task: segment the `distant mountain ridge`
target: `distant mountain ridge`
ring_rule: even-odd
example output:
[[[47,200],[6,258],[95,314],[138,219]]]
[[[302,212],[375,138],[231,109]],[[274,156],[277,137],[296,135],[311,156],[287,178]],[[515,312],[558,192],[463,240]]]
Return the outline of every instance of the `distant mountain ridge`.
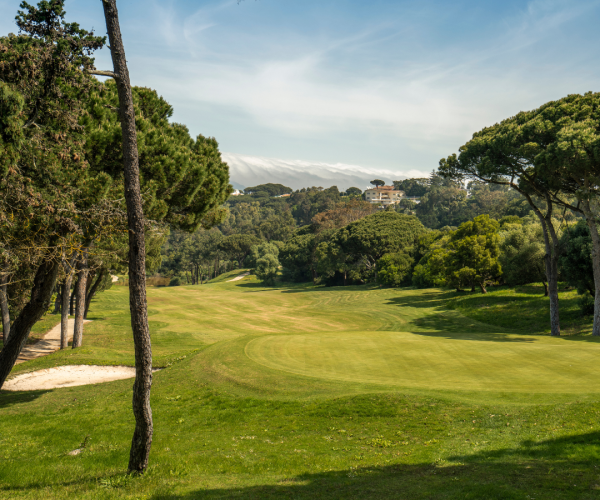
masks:
[[[241,190],[245,187],[266,183],[279,183],[294,189],[299,189],[303,187],[320,186],[325,188],[335,185],[341,190],[345,190],[350,187],[357,187],[363,190],[372,186],[368,183],[375,178],[383,179],[390,185],[392,181],[413,177],[428,177],[427,173],[412,169],[405,171],[394,171],[387,169],[378,169],[338,163],[332,164],[321,162],[312,162],[300,160],[287,160],[228,153],[222,153],[223,160],[227,162],[230,168],[230,182],[234,188]]]

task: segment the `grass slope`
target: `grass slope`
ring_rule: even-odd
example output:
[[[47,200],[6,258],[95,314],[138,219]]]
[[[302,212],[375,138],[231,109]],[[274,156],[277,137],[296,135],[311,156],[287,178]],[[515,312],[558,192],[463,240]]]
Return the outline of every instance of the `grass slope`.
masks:
[[[505,315],[535,316],[546,298],[507,302],[503,291],[483,297],[430,290],[396,290],[359,287],[325,289],[308,286],[262,287],[251,277],[238,282],[151,289],[148,297],[155,362],[166,369],[155,373],[152,396],[155,430],[150,471],[141,478],[124,474],[133,427],[131,411],[131,380],[50,391],[0,393],[0,498],[103,498],[196,499],[239,498],[349,499],[435,499],[597,499],[600,488],[600,407],[593,363],[599,345],[586,335],[555,339],[544,337],[545,323],[537,330],[521,329],[515,321],[508,327],[478,312],[501,306]],[[134,364],[125,287],[113,287],[93,304],[82,347],[16,366],[14,373],[69,363]],[[84,446],[84,453],[71,457],[67,452]],[[586,331],[588,320],[579,320],[579,331]]]

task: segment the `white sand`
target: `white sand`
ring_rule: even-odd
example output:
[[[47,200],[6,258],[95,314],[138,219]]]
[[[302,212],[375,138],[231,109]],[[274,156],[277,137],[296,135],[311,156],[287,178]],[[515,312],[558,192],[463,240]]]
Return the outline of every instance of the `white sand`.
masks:
[[[242,279],[250,274],[249,272],[246,272],[230,280],[228,280],[228,282],[237,281]]]
[[[71,365],[45,369],[19,375],[5,382],[2,389],[12,391],[40,390],[93,384],[136,377],[135,376],[135,368],[123,366],[107,366]]]

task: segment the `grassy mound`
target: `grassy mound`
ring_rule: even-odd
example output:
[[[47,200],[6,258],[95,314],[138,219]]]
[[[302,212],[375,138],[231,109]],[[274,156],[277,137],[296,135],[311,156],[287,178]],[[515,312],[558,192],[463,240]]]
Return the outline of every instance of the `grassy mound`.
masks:
[[[506,306],[505,295],[492,293],[483,298],[434,290],[398,290],[357,287],[324,289],[310,286],[264,287],[252,277],[236,282],[151,289],[148,297],[155,364],[167,368],[154,374],[152,398],[155,428],[150,470],[142,478],[125,475],[132,429],[131,380],[48,391],[0,393],[0,498],[284,499],[312,499],[465,499],[585,499],[597,498],[600,482],[597,466],[600,457],[599,388],[593,377],[598,344],[585,334],[553,340],[538,330],[511,328],[472,313],[483,299],[489,307]],[[126,287],[113,287],[93,303],[82,349],[62,351],[15,367],[15,373],[64,364],[134,364]],[[524,316],[537,314],[538,299],[514,305]],[[586,331],[590,319],[577,319],[581,331]],[[68,455],[74,449],[84,450],[76,456]]]

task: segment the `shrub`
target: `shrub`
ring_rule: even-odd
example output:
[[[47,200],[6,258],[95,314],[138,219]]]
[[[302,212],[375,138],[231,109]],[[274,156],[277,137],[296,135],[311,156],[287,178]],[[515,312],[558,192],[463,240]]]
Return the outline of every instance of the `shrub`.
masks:
[[[279,262],[276,256],[272,254],[266,254],[257,260],[255,272],[257,277],[263,281],[268,284],[274,284],[274,279],[277,274],[279,266]]]
[[[377,264],[378,270],[378,280],[382,284],[394,287],[400,286],[406,282],[410,274],[411,267],[413,263],[413,259],[406,253],[389,253],[382,257]]]
[[[170,286],[180,286],[181,282],[179,277],[174,277],[170,280],[169,285]]]
[[[588,293],[584,293],[578,301],[582,315],[586,316],[594,314],[594,297]]]

